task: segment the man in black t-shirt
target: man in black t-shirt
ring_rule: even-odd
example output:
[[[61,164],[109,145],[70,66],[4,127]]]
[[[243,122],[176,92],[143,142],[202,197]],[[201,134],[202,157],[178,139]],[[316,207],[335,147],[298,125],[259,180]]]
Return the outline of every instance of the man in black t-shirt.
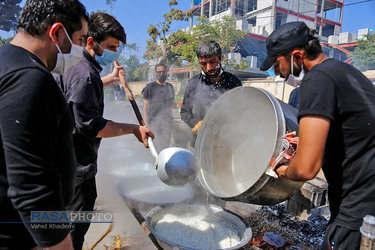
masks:
[[[295,180],[304,181],[314,178],[318,172],[322,168],[329,185],[328,192],[331,215],[323,244],[321,249],[359,249],[361,238],[360,229],[364,215],[375,215],[375,89],[371,81],[355,68],[345,63],[327,57],[323,53],[318,39],[314,37],[314,33],[302,22],[293,22],[282,25],[267,38],[267,57],[260,70],[266,70],[274,64],[276,74],[286,78],[298,76],[303,68],[306,73],[302,81],[300,89],[300,100],[298,117],[299,121],[299,144],[294,158],[286,165],[277,166],[276,171],[279,177]],[[291,64],[293,65],[295,76],[291,74]]]
[[[0,154],[0,249],[32,249],[38,245],[44,249],[72,249],[72,241],[69,234],[70,224],[59,224],[33,223],[32,211],[43,215],[47,211],[65,211],[72,198],[74,188],[75,160],[72,139],[73,122],[64,98],[50,71],[62,73],[68,65],[74,64],[70,59],[61,53],[73,55],[73,49],[72,44],[73,34],[87,28],[87,15],[84,6],[77,0],[27,0],[20,15],[16,35],[10,43],[0,47],[0,143],[1,147]]]
[[[169,146],[171,137],[173,121],[172,108],[176,108],[176,104],[174,101],[174,89],[172,84],[166,82],[167,74],[167,68],[163,63],[158,63],[155,68],[156,81],[150,83],[146,86],[142,92],[144,101],[143,102],[143,116],[145,122],[156,135],[156,141],[159,151]]]
[[[216,41],[205,41],[199,45],[196,52],[202,71],[200,74],[190,78],[184,94],[183,103],[181,109],[181,118],[192,130],[193,135],[194,135],[192,144],[196,143],[195,142],[196,135],[200,127],[204,117],[214,102],[224,93],[234,88],[242,85],[241,81],[235,76],[227,72],[223,71],[221,64],[223,58],[220,46]]]

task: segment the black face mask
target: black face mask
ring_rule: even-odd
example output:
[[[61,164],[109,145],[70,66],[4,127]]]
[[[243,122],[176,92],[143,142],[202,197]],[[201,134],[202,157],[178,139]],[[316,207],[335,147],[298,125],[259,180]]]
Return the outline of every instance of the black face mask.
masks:
[[[167,75],[165,74],[156,74],[156,79],[161,83],[165,82],[165,81],[167,77]]]

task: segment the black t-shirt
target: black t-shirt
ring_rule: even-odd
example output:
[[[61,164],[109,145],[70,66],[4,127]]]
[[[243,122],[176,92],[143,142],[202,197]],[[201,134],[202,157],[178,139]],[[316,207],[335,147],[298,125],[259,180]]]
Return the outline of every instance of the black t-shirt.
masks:
[[[234,88],[242,85],[241,81],[235,76],[227,72],[223,72],[219,81],[214,84],[207,79],[202,73],[193,77],[189,79],[188,84],[185,91],[184,96],[183,104],[181,108],[181,116],[182,120],[186,123],[192,128],[200,121],[202,120],[214,102],[224,93]]]
[[[306,74],[301,85],[300,96],[300,102],[298,118],[308,115],[317,115],[330,119],[331,123],[326,145],[322,168],[329,184],[328,190],[331,213],[331,221],[335,220],[340,225],[357,230],[361,225],[363,217],[367,214],[375,215],[375,86],[363,74],[351,66],[333,59],[328,59],[314,67]]]
[[[300,91],[300,87],[296,87],[290,94],[288,104],[292,106],[293,107],[298,110],[299,108],[299,101]]]
[[[93,178],[97,172],[97,159],[101,138],[96,137],[100,131],[104,128],[108,120],[103,118],[104,104],[103,100],[104,96],[103,85],[100,75],[102,69],[93,57],[84,49],[84,56],[80,62],[72,67],[63,75],[62,82],[63,91],[74,119],[75,127],[73,134],[74,149],[77,161],[77,183]]]
[[[74,191],[75,160],[72,139],[73,123],[65,99],[50,73],[38,57],[21,48],[10,44],[0,47],[0,135],[1,139],[0,164],[0,221],[17,222],[30,222],[30,211],[49,211],[64,210],[71,199]],[[41,246],[51,246],[63,240],[69,232],[68,228],[60,230],[32,229],[31,224],[14,223],[0,225],[0,248],[5,247],[12,249],[31,249],[37,243]],[[30,233],[26,234],[25,226]],[[31,234],[35,242],[30,238]]]
[[[151,82],[145,87],[143,91],[143,98],[149,101],[148,112],[148,123],[152,123],[153,120],[157,120],[159,118],[163,120],[166,119],[171,120],[173,119],[172,112],[172,108],[176,106],[174,99],[174,87],[169,83],[164,84],[166,85],[161,85],[156,82]]]

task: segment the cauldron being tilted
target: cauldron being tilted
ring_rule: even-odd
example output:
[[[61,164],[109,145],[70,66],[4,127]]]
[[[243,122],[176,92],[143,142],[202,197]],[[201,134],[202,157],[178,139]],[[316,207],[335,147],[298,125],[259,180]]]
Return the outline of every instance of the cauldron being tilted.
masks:
[[[270,167],[283,150],[282,136],[289,132],[298,131],[297,110],[277,99],[270,93],[262,89],[245,86],[230,90],[220,97],[210,108],[203,121],[196,140],[195,151],[197,162],[200,168],[199,181],[206,190],[213,195],[222,199],[240,201],[254,204],[267,205],[277,204],[289,198],[299,190],[303,183],[278,178]]]

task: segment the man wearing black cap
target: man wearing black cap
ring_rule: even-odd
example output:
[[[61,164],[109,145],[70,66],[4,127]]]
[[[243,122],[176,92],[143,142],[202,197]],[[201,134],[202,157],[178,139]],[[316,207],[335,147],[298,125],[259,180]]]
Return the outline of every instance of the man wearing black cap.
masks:
[[[330,186],[328,191],[331,215],[322,249],[359,249],[361,238],[360,229],[364,215],[375,215],[375,89],[371,81],[355,68],[342,62],[327,57],[323,53],[318,39],[314,37],[314,33],[302,22],[291,22],[283,25],[272,33],[267,39],[267,57],[260,68],[265,71],[273,65],[276,74],[293,82],[302,71],[306,72],[301,84],[300,93],[300,103],[298,117],[300,126],[299,133],[299,144],[295,156],[288,164],[277,167],[276,172],[281,178],[303,181],[313,179],[321,167]]]

